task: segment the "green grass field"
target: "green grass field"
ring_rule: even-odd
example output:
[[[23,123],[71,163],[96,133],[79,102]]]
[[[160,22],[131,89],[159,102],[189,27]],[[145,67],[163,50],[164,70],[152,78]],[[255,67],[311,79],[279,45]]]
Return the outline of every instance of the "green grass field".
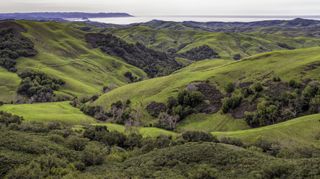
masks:
[[[1,67],[0,68],[0,101],[6,102],[10,102],[12,100],[16,97],[16,90],[18,87],[20,83],[20,79],[17,74],[10,72],[9,72],[5,69]]]
[[[68,103],[70,102],[57,102],[55,103],[46,103],[28,104],[8,105],[4,105],[0,107],[0,110],[3,111],[9,112],[23,117],[26,121],[30,121],[45,122],[56,121],[63,122],[71,124],[88,124],[96,122],[93,118],[85,115],[78,109],[73,107]]]
[[[222,113],[217,113],[209,115],[203,114],[194,114],[190,116],[189,116],[180,123],[178,125],[177,131],[203,131],[207,132],[218,131],[230,131],[248,129],[249,127],[245,121],[240,119],[236,120],[234,119],[230,116],[221,114]]]
[[[235,131],[225,132],[214,132],[211,134],[221,137],[229,137],[238,138],[247,143],[252,143],[259,139],[263,139],[274,142],[279,142],[283,146],[287,147],[291,147],[295,146],[297,147],[310,146],[320,147],[320,142],[319,138],[320,134],[320,113],[315,115],[311,115],[298,118],[287,121],[282,123],[276,124],[269,126],[252,129]]]

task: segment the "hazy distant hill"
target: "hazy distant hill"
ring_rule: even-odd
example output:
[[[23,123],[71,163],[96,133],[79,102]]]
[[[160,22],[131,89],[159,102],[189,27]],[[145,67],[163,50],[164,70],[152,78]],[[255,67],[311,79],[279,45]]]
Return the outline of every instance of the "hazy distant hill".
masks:
[[[92,13],[72,12],[36,12],[34,13],[8,13],[0,14],[0,19],[6,19],[25,20],[62,20],[66,18],[77,18],[81,19],[92,18],[97,18],[116,17],[130,17],[132,16],[126,13]]]
[[[320,21],[318,20],[297,18],[292,20],[270,20],[251,22],[200,22],[190,21],[178,22],[166,21],[154,20],[149,22],[138,24],[150,27],[156,30],[164,29],[171,30],[196,30],[212,32],[221,32],[236,33],[253,32],[257,32],[267,34],[279,34],[290,36],[302,36],[319,37],[320,35],[319,29],[320,25]]]

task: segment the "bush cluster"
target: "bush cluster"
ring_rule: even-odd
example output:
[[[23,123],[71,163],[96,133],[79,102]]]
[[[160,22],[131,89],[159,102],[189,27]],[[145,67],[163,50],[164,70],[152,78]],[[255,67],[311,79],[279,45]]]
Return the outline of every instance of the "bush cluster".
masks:
[[[197,91],[192,91],[184,90],[179,92],[177,97],[176,98],[172,97],[169,97],[167,103],[166,107],[167,111],[165,112],[161,112],[158,116],[159,120],[158,127],[160,127],[166,129],[171,130],[175,129],[176,125],[176,123],[182,120],[187,117],[187,116],[197,112],[201,111],[202,104],[204,104],[205,98],[203,94],[201,92]],[[150,113],[151,115],[154,113]]]
[[[198,61],[207,59],[220,58],[219,54],[207,45],[202,45],[204,46],[198,46],[200,47],[193,48],[183,53],[178,54],[177,56],[189,59],[190,60]]]
[[[7,27],[9,28],[0,28],[0,66],[1,66],[12,72],[16,72],[17,71],[15,67],[16,63],[16,59],[20,57],[28,57],[33,56],[37,53],[34,48],[34,44],[30,40],[25,37],[22,36],[21,33],[13,28]]]
[[[29,102],[50,102],[59,100],[55,97],[54,91],[55,91],[65,84],[63,80],[57,79],[52,78],[45,74],[41,72],[29,71],[24,71],[26,72],[19,73],[19,77],[23,79],[22,80],[17,91],[18,94],[26,97],[29,98]]]
[[[233,89],[231,83],[227,85],[226,90],[232,96],[224,98],[222,109],[223,113],[231,113],[241,105],[241,110],[244,110],[244,117],[249,126],[256,127],[270,125],[292,119],[303,115],[316,113],[320,112],[320,83],[317,81],[306,82],[302,83],[295,80],[290,80],[288,83],[282,82],[280,78],[275,76],[272,80],[267,81],[263,84],[260,82],[254,83],[249,87],[238,87]],[[246,105],[242,105],[244,100]]]

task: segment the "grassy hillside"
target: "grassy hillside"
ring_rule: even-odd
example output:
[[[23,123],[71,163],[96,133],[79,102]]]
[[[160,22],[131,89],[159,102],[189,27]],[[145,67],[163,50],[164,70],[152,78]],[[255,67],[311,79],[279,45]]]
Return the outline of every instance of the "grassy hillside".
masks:
[[[139,132],[142,136],[147,137],[155,137],[161,135],[176,136],[177,133],[157,128],[149,127],[126,127],[123,125],[108,123],[102,123],[89,116],[85,115],[78,109],[73,107],[67,102],[56,102],[52,103],[46,103],[28,104],[6,105],[0,106],[0,111],[5,111],[16,115],[21,116],[28,122],[60,122],[72,125],[74,126],[74,129],[82,129],[83,125],[88,125],[88,124],[92,125],[107,126],[110,130],[119,132],[124,133],[135,131]]]
[[[87,124],[94,123],[95,121],[96,120],[92,118],[83,114],[79,109],[73,107],[68,103],[70,102],[58,102],[54,103],[43,103],[31,104],[9,105],[4,105],[0,107],[0,111],[4,111],[21,116],[27,121],[47,122],[58,121],[73,124]]]
[[[127,72],[131,72],[139,77],[144,77],[147,75],[141,70],[125,63],[120,59],[109,56],[97,50],[91,49],[84,39],[84,32],[74,27],[74,24],[70,23],[42,22],[22,21],[18,21],[18,23],[28,30],[24,35],[32,40],[38,53],[35,57],[29,58],[19,58],[17,66],[18,72],[30,69],[43,72],[55,78],[61,79],[67,83],[60,91],[59,95],[66,95],[79,96],[97,94],[102,92],[102,88],[111,84],[118,86],[126,84],[128,80],[123,76]],[[10,85],[1,84],[1,88],[8,88],[12,91],[15,91],[17,86],[17,79],[14,83],[10,83]],[[14,95],[6,95],[7,99],[4,101],[13,100]]]
[[[220,56],[224,58],[233,58],[234,54],[239,54],[243,57],[245,57],[256,54],[276,50],[284,50],[289,47],[294,48],[312,47],[320,45],[320,40],[315,38],[303,37],[291,37],[289,38],[283,35],[254,33],[233,33],[213,32],[209,32],[193,30],[181,30],[155,29],[141,25],[128,28],[113,30],[112,33],[130,42],[141,42],[149,47],[164,51],[171,49],[177,49],[179,54],[193,48],[205,45],[209,46],[219,53]],[[287,47],[282,47],[283,43],[287,45]]]
[[[319,141],[320,133],[320,113],[315,115],[311,115],[298,118],[292,120],[277,124],[269,126],[253,129],[243,130],[239,131],[221,132],[213,132],[213,135],[216,135],[220,137],[229,137],[238,138],[245,142],[250,144],[255,142],[259,139],[263,139],[274,142],[279,142],[282,146],[290,148],[291,147],[300,147],[313,146],[320,147],[320,139]]]
[[[260,81],[269,76],[275,75],[280,76],[282,80],[287,81],[294,79],[299,81],[303,79],[308,78],[319,80],[319,75],[320,69],[316,68],[311,70],[306,70],[307,66],[319,61],[320,56],[319,52],[320,48],[316,47],[317,48],[311,48],[288,51],[278,51],[257,55],[237,62],[226,60],[203,61],[195,63],[171,75],[164,77],[152,79],[133,84],[126,85],[101,96],[98,100],[97,100],[91,105],[99,105],[107,109],[113,103],[119,100],[125,100],[130,99],[133,103],[135,107],[144,108],[152,101],[161,102],[166,102],[167,98],[171,96],[176,96],[178,91],[185,88],[191,82],[208,80],[223,91],[225,86],[230,82],[236,83],[245,82],[251,82]],[[231,129],[242,129],[245,127],[239,122],[235,122],[239,124],[230,128]],[[147,120],[151,118],[145,112],[143,118]],[[201,119],[205,118],[206,114],[201,116],[197,116]],[[215,129],[214,124],[212,124],[211,129]],[[226,128],[221,128],[218,130],[226,130]]]
[[[10,72],[9,72],[5,69],[1,67],[0,68],[0,92],[1,90],[0,97],[0,101],[5,101],[9,102],[16,97],[16,90],[18,87],[20,83],[20,79],[17,74]]]
[[[210,114],[211,115],[205,114],[200,114],[202,113],[198,114],[194,114],[190,116],[185,119],[178,125],[177,130],[182,132],[183,131],[203,131],[207,132],[218,131],[228,131],[241,130],[248,129],[249,127],[244,120],[236,120],[230,116],[228,115],[224,115],[220,113]]]

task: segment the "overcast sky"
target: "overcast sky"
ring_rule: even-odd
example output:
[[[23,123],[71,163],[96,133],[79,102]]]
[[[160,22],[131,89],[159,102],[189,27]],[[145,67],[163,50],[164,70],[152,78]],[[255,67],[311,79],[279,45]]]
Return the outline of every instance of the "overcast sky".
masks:
[[[13,12],[58,11],[70,11],[93,12],[126,12],[136,16],[155,15],[320,15],[320,0],[0,0],[0,12]]]

